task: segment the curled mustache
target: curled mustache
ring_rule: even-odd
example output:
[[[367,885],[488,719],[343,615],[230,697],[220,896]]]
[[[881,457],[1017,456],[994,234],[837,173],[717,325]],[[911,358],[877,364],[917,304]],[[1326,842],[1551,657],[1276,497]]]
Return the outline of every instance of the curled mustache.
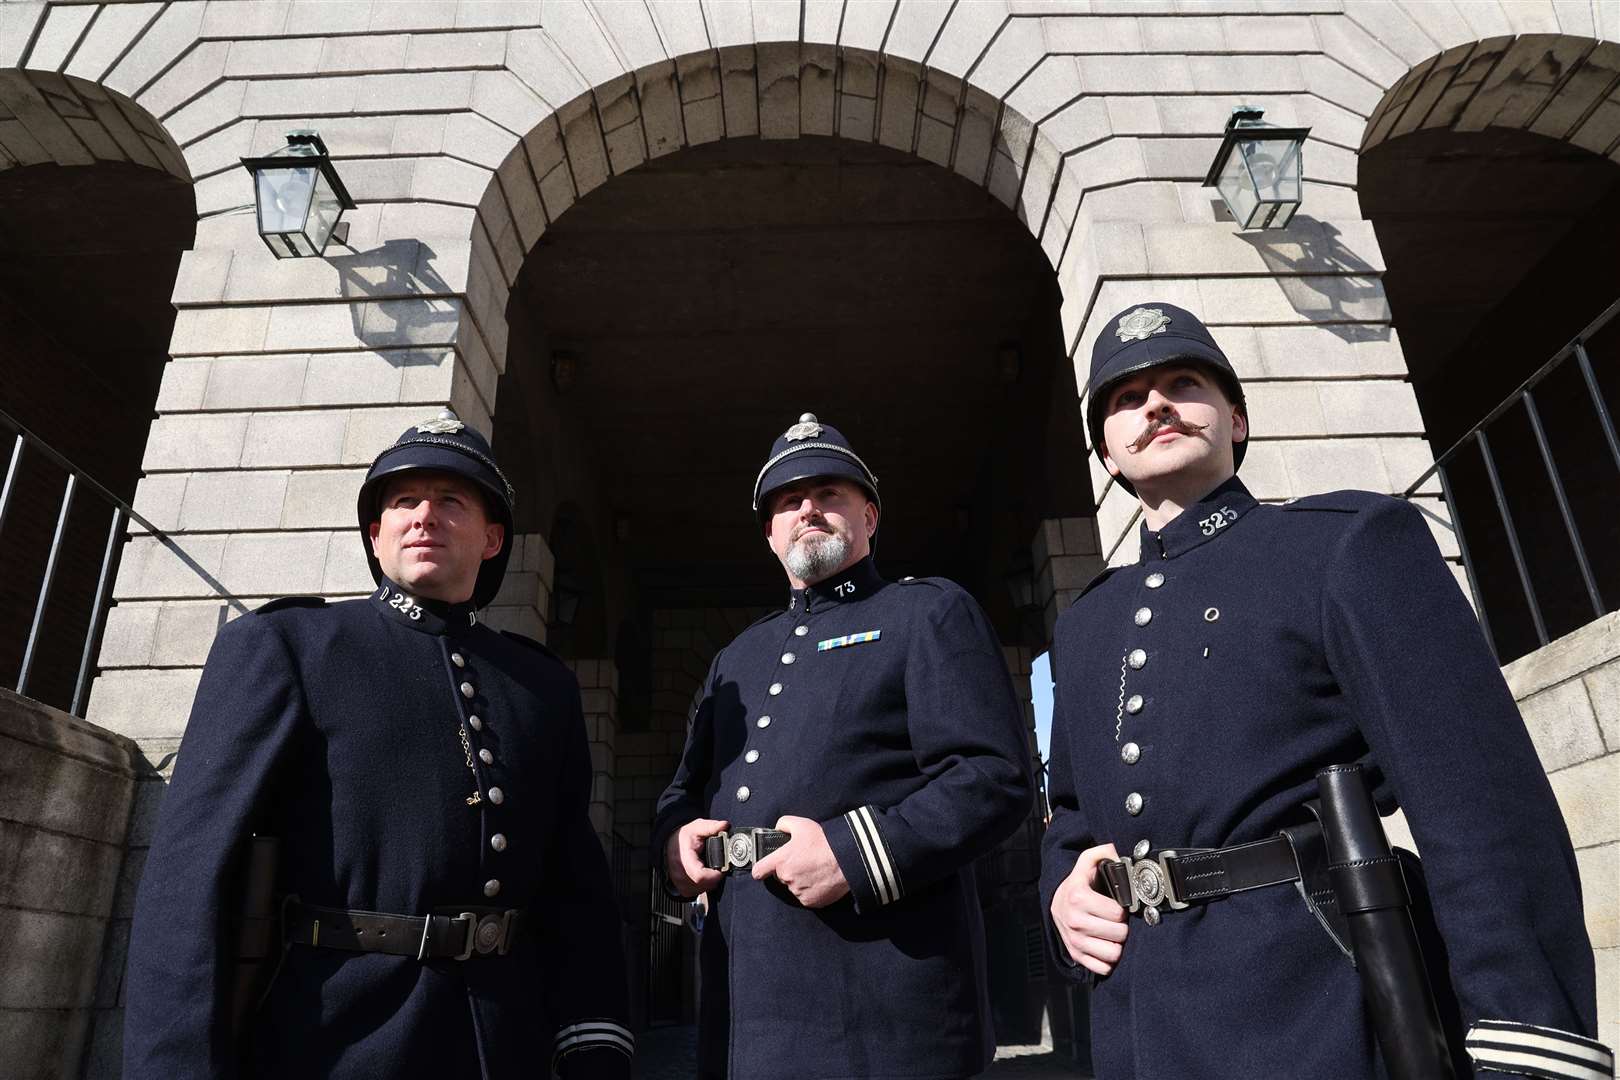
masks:
[[[1146,428],[1130,446],[1129,451],[1134,454],[1142,451],[1160,434],[1167,429],[1189,436],[1203,431],[1208,425],[1194,424],[1184,420],[1177,414],[1171,413],[1166,417],[1156,417],[1150,420]]]

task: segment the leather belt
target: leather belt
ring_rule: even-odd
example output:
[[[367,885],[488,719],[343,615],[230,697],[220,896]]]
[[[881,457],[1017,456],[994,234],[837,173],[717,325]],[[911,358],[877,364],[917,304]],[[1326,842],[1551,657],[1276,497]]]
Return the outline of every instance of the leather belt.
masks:
[[[420,960],[435,959],[466,960],[475,955],[504,955],[515,945],[523,911],[473,906],[443,909],[426,916],[409,916],[308,905],[290,897],[284,908],[284,942],[315,947],[406,956]]]
[[[1140,914],[1151,926],[1159,923],[1163,906],[1174,910],[1255,888],[1298,881],[1302,873],[1289,837],[1281,834],[1267,839],[1219,849],[1167,849],[1152,858],[1107,860],[1098,865],[1098,879],[1105,890],[1131,914]]]
[[[783,846],[790,838],[790,834],[780,830],[760,828],[726,830],[705,840],[703,860],[707,868],[728,872],[735,872],[749,869],[756,862]]]

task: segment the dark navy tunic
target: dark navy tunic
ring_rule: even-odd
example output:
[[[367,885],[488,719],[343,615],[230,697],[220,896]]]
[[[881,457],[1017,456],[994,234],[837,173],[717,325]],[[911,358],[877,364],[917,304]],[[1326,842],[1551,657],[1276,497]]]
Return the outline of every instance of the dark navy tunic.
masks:
[[[203,674],[139,893],[128,963],[124,1077],[132,1080],[237,1076],[224,1013],[233,946],[225,927],[238,907],[237,858],[251,832],[281,838],[279,889],[314,905],[413,915],[456,904],[524,908],[522,935],[509,954],[434,960],[293,945],[251,1029],[246,1075],[285,1078],[499,1078],[543,1076],[556,1044],[564,1077],[629,1076],[619,921],[603,852],[588,818],[590,763],[576,679],[538,643],[477,624],[470,605],[417,604],[386,580],[370,599],[329,604],[314,598],[279,601],[228,624],[220,631]],[[472,766],[459,737],[465,723]]]
[[[1404,501],[1352,490],[1263,507],[1233,478],[1157,533],[1141,530],[1141,562],[1106,573],[1058,621],[1052,656],[1056,683],[1050,786],[1053,818],[1044,849],[1044,908],[1084,848],[1112,841],[1123,857],[1144,840],[1151,849],[1213,848],[1262,839],[1304,820],[1317,769],[1366,759],[1382,771],[1381,810],[1402,806],[1419,847],[1466,1027],[1482,1020],[1516,1021],[1591,1036],[1596,1030],[1594,972],[1572,847],[1544,771],[1472,611],[1440,556],[1420,511]],[[1121,963],[1092,990],[1094,1063],[1101,1080],[1265,1077],[1335,1080],[1382,1076],[1356,973],[1290,885],[1258,889],[1165,915],[1158,927],[1132,917]]]
[[[786,1079],[967,1077],[985,1067],[994,1049],[986,991],[983,931],[971,863],[1017,829],[1031,809],[1028,738],[999,643],[974,599],[943,578],[886,583],[869,560],[793,596],[790,607],[753,625],[718,654],[706,678],[678,774],[659,801],[652,851],[661,858],[669,833],[698,816],[726,820],[735,828],[770,827],[784,814],[820,821],[852,893],[822,910],[804,910],[780,884],[733,873],[711,894],[712,912],[703,929],[700,1055],[703,1076]]]

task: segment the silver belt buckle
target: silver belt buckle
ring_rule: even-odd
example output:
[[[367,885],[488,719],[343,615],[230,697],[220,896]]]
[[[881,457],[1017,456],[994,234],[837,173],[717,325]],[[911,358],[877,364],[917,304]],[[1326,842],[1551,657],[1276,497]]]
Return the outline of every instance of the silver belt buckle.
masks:
[[[1185,909],[1190,905],[1178,897],[1168,869],[1168,860],[1179,855],[1176,850],[1166,850],[1149,859],[1124,858],[1124,861],[1131,890],[1131,903],[1128,909],[1132,914],[1140,911],[1148,926],[1157,925],[1161,919],[1161,905],[1173,910]]]
[[[754,830],[724,833],[724,848],[726,856],[726,870],[747,868],[752,866],[756,858],[756,847]]]

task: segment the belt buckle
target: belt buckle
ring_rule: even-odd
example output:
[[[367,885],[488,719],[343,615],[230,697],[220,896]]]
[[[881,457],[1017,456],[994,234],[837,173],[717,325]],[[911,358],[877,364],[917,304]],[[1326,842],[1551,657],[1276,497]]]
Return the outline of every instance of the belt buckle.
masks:
[[[498,915],[494,914],[486,914],[478,920],[474,933],[474,944],[477,952],[482,956],[494,952],[504,956],[510,948],[510,926],[515,909],[507,909]]]
[[[755,830],[723,833],[727,872],[733,869],[747,869],[755,862],[757,849],[756,843]]]
[[[476,947],[476,933],[479,921],[476,915],[471,912],[463,912],[451,918],[452,924],[459,923],[465,923],[466,929],[465,943],[462,951],[452,958],[458,961],[465,961],[472,955]]]
[[[1179,856],[1176,850],[1164,850],[1152,859],[1138,859],[1128,858],[1124,860],[1131,891],[1131,904],[1129,910],[1134,913],[1140,910],[1148,925],[1157,925],[1162,917],[1160,907],[1165,906],[1172,910],[1182,910],[1190,905],[1178,896],[1169,871],[1168,860]]]

